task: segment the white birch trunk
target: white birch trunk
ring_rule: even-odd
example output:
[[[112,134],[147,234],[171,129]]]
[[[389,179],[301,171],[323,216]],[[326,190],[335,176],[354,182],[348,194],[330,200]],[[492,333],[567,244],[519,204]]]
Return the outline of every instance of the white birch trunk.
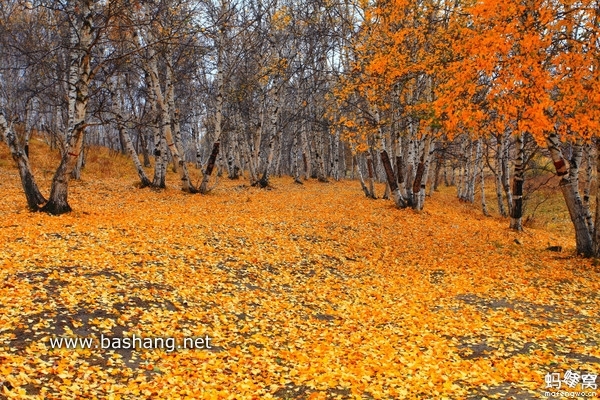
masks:
[[[301,176],[300,171],[298,160],[299,146],[298,140],[299,132],[294,133],[292,148],[292,152],[291,156],[292,164],[292,169],[294,176],[294,182],[298,184],[303,184],[303,183],[300,177]]]
[[[301,122],[301,134],[300,139],[302,147],[302,156],[304,175],[304,179],[307,180],[311,177],[312,173],[311,168],[312,164],[312,160],[309,141],[306,126],[306,121],[303,119]]]
[[[259,186],[264,188],[270,185],[270,172],[275,154],[276,146],[279,134],[279,130],[278,123],[280,107],[279,100],[280,102],[280,80],[277,75],[273,81],[273,85],[271,89],[272,95],[271,94],[272,104],[270,114],[270,135],[267,150],[267,156],[266,161],[263,166],[263,171],[262,176],[258,182]]]
[[[496,148],[495,167],[495,181],[496,195],[499,213],[502,217],[506,217],[508,215],[505,208],[504,204],[504,200],[502,192],[502,158],[504,153],[503,146],[503,142],[500,136],[497,136]]]
[[[579,164],[573,163],[569,166],[563,156],[560,146],[560,139],[556,133],[552,133],[547,138],[548,147],[558,176],[561,177],[560,187],[568,209],[570,217],[575,229],[577,253],[589,256],[593,254],[592,232],[590,232],[586,220],[586,211],[579,193],[578,180],[578,174]],[[574,147],[574,153],[576,152]]]
[[[509,145],[510,137],[507,133],[501,136],[503,143],[503,151],[501,160],[502,170],[502,184],[506,198],[506,202],[508,210],[508,215],[512,215],[512,206],[513,204],[512,193],[510,185],[510,147]]]
[[[590,198],[592,182],[592,158],[591,151],[592,153],[592,148],[590,144],[586,144],[583,148],[584,153],[586,161],[586,176],[584,188],[583,204],[586,212],[586,221],[588,226],[588,230],[593,233],[594,231],[594,223],[590,207]]]

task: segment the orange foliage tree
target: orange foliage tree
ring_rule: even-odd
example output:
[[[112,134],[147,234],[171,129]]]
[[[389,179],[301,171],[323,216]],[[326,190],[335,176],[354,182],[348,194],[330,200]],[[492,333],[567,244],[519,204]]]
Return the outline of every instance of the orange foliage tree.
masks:
[[[500,2],[481,1],[468,8],[472,21],[465,29],[460,40],[453,44],[462,55],[446,69],[450,77],[435,107],[445,116],[444,127],[450,131],[476,126],[487,126],[493,131],[499,132],[507,130],[519,139],[525,134],[532,135],[540,145],[546,145],[556,168],[556,173],[562,177],[560,186],[575,229],[578,253],[589,255],[597,251],[594,226],[588,204],[583,201],[579,192],[578,178],[583,152],[583,144],[593,138],[598,128],[598,96],[592,93],[591,87],[598,79],[597,7],[591,2],[550,2],[541,0]],[[519,201],[522,194],[523,166],[521,153],[517,158],[515,173],[515,201]],[[571,149],[572,156],[569,160],[563,153],[563,141]],[[479,136],[488,134],[483,130],[479,130]]]
[[[459,2],[433,1],[394,0],[375,3],[362,4],[363,21],[352,48],[352,63],[348,74],[341,79],[339,88],[336,93],[338,99],[349,111],[341,120],[345,128],[345,137],[353,143],[357,151],[379,149],[388,184],[397,206],[421,209],[425,198],[425,187],[436,139],[440,138],[444,132],[440,130],[439,117],[432,105],[437,96],[438,86],[444,78],[443,68],[452,58],[452,49],[447,46],[450,37],[456,34],[457,26],[465,22],[458,10],[463,7]],[[395,171],[389,159],[388,150],[395,162]]]
[[[598,3],[590,0],[579,2],[569,1],[526,0],[461,2],[394,0],[364,5],[364,20],[353,49],[355,59],[351,73],[341,81],[338,99],[356,103],[353,126],[369,121],[362,129],[349,130],[351,138],[360,143],[368,143],[370,138],[381,139],[380,149],[386,150],[386,135],[392,144],[403,139],[411,143],[444,137],[450,139],[464,133],[475,139],[506,131],[516,138],[517,145],[511,214],[511,227],[520,231],[523,203],[524,159],[523,142],[525,135],[530,135],[541,145],[545,145],[561,178],[561,190],[576,231],[577,251],[586,255],[597,254],[600,235],[594,228],[600,221],[594,223],[589,206],[579,193],[578,177],[585,143],[593,138],[598,129],[600,96],[593,89],[598,82]],[[397,205],[419,204],[419,197],[401,185]],[[409,165],[406,180],[422,179],[421,186],[427,179],[410,172],[410,160],[401,160]],[[426,144],[416,147],[423,165],[427,165]],[[565,154],[565,147],[572,155],[569,159]]]

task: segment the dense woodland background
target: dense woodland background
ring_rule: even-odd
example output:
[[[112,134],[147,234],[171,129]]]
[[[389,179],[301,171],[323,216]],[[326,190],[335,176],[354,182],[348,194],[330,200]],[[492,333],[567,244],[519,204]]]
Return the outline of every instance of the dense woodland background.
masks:
[[[600,99],[598,89],[600,7],[598,1],[406,1],[292,1],[99,0],[32,1],[6,0],[0,6],[0,129],[18,166],[29,209],[59,214],[72,210],[68,202],[68,179],[80,179],[89,146],[104,146],[130,155],[142,187],[164,188],[167,167],[178,172],[184,192],[205,194],[214,187],[214,175],[248,179],[252,185],[269,188],[271,174],[292,176],[298,184],[309,178],[324,182],[357,177],[367,198],[391,197],[398,207],[424,208],[425,199],[442,183],[456,186],[459,199],[472,203],[478,191],[483,213],[488,214],[485,185],[495,187],[494,207],[501,216],[511,216],[510,228],[522,230],[524,200],[555,174],[574,228],[578,254],[598,255],[600,236],[590,203],[595,195],[594,175]],[[37,135],[62,152],[48,198],[38,188],[29,158],[29,140]],[[375,181],[388,182],[384,193],[374,193]],[[196,180],[194,166],[203,172]]]

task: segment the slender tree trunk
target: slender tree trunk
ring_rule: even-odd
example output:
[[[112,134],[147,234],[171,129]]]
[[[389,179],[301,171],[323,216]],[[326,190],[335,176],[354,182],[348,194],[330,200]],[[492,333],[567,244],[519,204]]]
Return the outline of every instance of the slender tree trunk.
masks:
[[[143,168],[130,136],[124,123],[121,111],[122,107],[122,102],[116,92],[117,88],[113,88],[112,93],[112,104],[118,131],[124,148],[129,154],[136,168],[141,184],[141,188],[146,187],[151,185],[151,181],[147,176]]]
[[[588,230],[592,233],[594,232],[594,223],[590,207],[590,199],[592,180],[592,148],[591,144],[586,144],[583,148],[586,161],[586,176],[584,188],[583,204],[586,212],[586,221],[588,226]]]
[[[301,134],[300,139],[302,147],[302,154],[304,169],[304,179],[307,180],[312,176],[311,165],[312,165],[312,161],[308,136],[306,129],[306,121],[302,120],[301,123]]]
[[[511,189],[510,184],[510,148],[509,144],[510,138],[508,135],[502,135],[500,139],[504,142],[503,145],[503,151],[501,161],[502,169],[502,185],[505,193],[508,210],[508,214],[512,216],[512,210],[513,202]]]
[[[298,155],[299,151],[298,140],[299,132],[294,133],[292,148],[292,156],[291,154],[292,162],[292,168],[294,176],[294,182],[298,184],[303,184],[301,178],[300,169],[298,161]]]
[[[405,152],[407,155],[405,158],[406,162],[405,165],[406,169],[405,176],[405,183],[406,197],[409,203],[409,206],[414,207],[414,183],[417,173],[415,166],[415,141],[412,139],[408,140]]]
[[[517,156],[515,164],[515,171],[513,179],[513,188],[512,192],[513,196],[512,199],[513,201],[511,209],[511,217],[510,228],[517,231],[522,231],[523,201],[524,171],[525,171],[524,158],[524,139],[523,134],[518,134],[516,138]]]
[[[412,187],[413,198],[412,207],[418,211],[422,210],[424,203],[427,178],[431,155],[431,144],[432,140],[430,135],[424,141],[424,145],[420,160],[417,166],[416,172]]]
[[[194,128],[192,128],[192,134],[195,146],[196,155],[195,159],[196,167],[197,169],[201,169],[202,165],[202,154],[200,142],[200,134],[198,130]]]
[[[270,136],[267,149],[268,149],[267,157],[263,167],[263,172],[262,176],[258,182],[258,185],[263,188],[269,186],[270,182],[270,171],[273,161],[276,148],[276,141],[278,140],[279,132],[278,123],[280,106],[279,101],[280,80],[277,76],[274,80],[272,89],[273,95],[271,96],[273,102],[270,114]]]
[[[166,173],[165,171],[166,167],[165,163],[166,149],[166,142],[159,126],[159,121],[158,114],[154,114],[157,115],[153,122],[152,128],[154,132],[154,148],[153,153],[155,158],[154,173],[152,184],[152,187],[157,188],[166,188]]]
[[[475,152],[473,152],[473,146],[474,142],[470,141],[469,146],[469,173],[467,178],[468,182],[466,200],[471,203],[474,203],[475,195],[475,189],[478,176],[477,175],[477,168],[479,161],[481,149],[479,140],[475,145]]]
[[[596,185],[596,199],[595,220],[594,224],[595,228],[593,232],[593,255],[596,257],[600,257],[600,183]],[[600,177],[600,140],[596,139],[595,143],[596,151],[596,167],[597,177]]]
[[[153,118],[151,126],[153,133],[153,144],[154,146],[153,153],[155,160],[152,187],[158,189],[166,187],[166,167],[165,163],[166,151],[166,142],[164,136],[164,132],[161,128],[161,118],[151,79],[148,72],[146,75],[147,85],[150,93],[149,96],[150,97],[151,109],[150,113]]]
[[[498,205],[498,209],[499,213],[502,217],[506,217],[507,213],[504,204],[504,200],[502,192],[502,184],[503,166],[502,160],[504,152],[503,149],[503,142],[499,134],[496,138],[496,146],[495,169],[495,180],[496,196]]]
[[[334,142],[333,151],[333,176],[336,181],[339,181],[341,176],[340,169],[340,130],[338,126],[335,132],[334,139],[333,137]]]
[[[373,199],[377,199],[377,197],[375,193],[374,184],[374,173],[373,162],[370,151],[367,151],[367,156],[366,157],[368,177],[368,184],[369,196]]]
[[[232,142],[230,149],[230,162],[229,160],[231,170],[229,178],[232,179],[239,179],[240,174],[242,171],[242,167],[240,155],[239,142],[239,138],[241,134],[240,129],[238,124],[233,132]]]
[[[485,216],[490,216],[487,205],[486,201],[485,184],[485,165],[483,155],[481,153],[479,160],[480,183],[481,191],[481,201],[482,211]],[[479,139],[479,145],[481,146],[482,139]],[[488,147],[486,146],[486,152]],[[483,148],[481,152],[483,153]]]
[[[367,198],[371,198],[372,197],[370,191],[365,182],[361,168],[361,166],[359,162],[358,161],[358,157],[355,155],[353,158],[354,163],[357,173],[361,187]]]
[[[206,169],[205,170],[205,176],[210,176],[213,172],[219,152],[220,142],[216,142],[213,144],[213,148],[208,160]],[[201,187],[201,193],[205,194],[206,193],[208,192],[208,188],[209,187],[205,186],[202,192],[202,185]],[[204,184],[204,179],[203,182]]]
[[[325,172],[324,149],[322,137],[322,132],[318,131],[315,136],[316,138],[315,151],[315,159],[317,166],[317,178],[319,182],[328,182]]]

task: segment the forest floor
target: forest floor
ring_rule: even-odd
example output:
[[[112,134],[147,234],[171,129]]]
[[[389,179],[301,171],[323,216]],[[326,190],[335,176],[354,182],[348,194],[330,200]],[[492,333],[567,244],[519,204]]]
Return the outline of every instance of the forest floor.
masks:
[[[0,167],[0,398],[245,399],[524,399],[545,398],[546,375],[563,378],[569,372],[600,375],[600,269],[596,261],[575,257],[573,237],[562,232],[528,228],[522,234],[509,231],[506,220],[484,216],[472,206],[459,203],[450,189],[427,198],[424,211],[396,210],[390,201],[365,199],[357,182],[292,184],[289,178],[275,179],[273,191],[249,187],[247,181],[222,179],[208,196],[187,195],[176,189],[177,177],[170,175],[170,188],[161,192],[135,188],[135,176],[127,172],[85,173],[82,181],[71,183],[70,202],[75,211],[59,217],[27,212],[15,168],[4,157]],[[210,349],[153,349],[103,348],[102,337],[117,340],[134,335],[145,339],[173,337],[180,346],[186,338],[210,338]],[[50,342],[62,337],[94,338],[91,348],[53,348]],[[46,188],[51,175],[39,170],[41,186]],[[561,390],[582,391],[581,383],[572,389],[563,381]],[[562,246],[562,252],[547,251],[548,246]]]

